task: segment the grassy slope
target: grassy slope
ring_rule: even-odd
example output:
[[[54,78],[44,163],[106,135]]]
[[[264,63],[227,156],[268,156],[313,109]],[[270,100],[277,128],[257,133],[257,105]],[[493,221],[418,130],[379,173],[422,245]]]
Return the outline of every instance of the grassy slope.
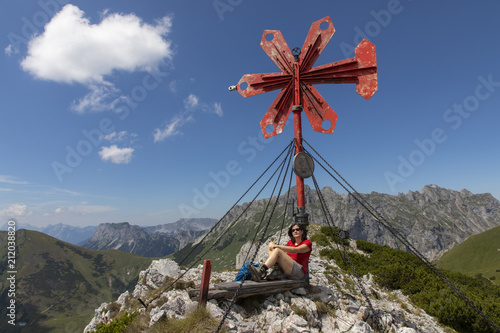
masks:
[[[470,237],[465,241],[443,255],[437,262],[437,266],[442,269],[459,272],[471,276],[476,276],[481,273],[483,278],[487,278],[496,285],[500,285],[500,226],[487,231]]]
[[[17,322],[25,322],[29,324],[23,328],[22,332],[67,332],[82,331],[93,315],[94,310],[103,302],[114,300],[121,293],[134,287],[140,271],[148,267],[153,258],[146,258],[116,250],[98,251],[90,250],[69,244],[35,231],[21,230],[17,232],[16,284]],[[4,319],[6,304],[10,299],[7,295],[7,286],[5,282],[7,277],[7,251],[0,251],[0,314]],[[5,244],[7,232],[0,232],[0,244]],[[0,331],[4,330],[4,321],[1,322]]]

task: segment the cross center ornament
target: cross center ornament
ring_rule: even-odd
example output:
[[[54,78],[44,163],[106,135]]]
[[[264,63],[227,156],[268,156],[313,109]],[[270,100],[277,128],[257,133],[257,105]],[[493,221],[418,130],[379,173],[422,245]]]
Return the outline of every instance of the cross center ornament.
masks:
[[[333,133],[338,116],[313,86],[313,84],[330,84],[355,83],[357,92],[367,100],[378,90],[376,55],[375,46],[365,38],[355,49],[355,57],[315,67],[313,65],[335,32],[330,16],[317,21],[312,24],[303,46],[299,54],[294,56],[279,30],[264,30],[260,45],[281,71],[280,73],[247,74],[242,77],[235,87],[242,96],[247,97],[278,89],[282,89],[260,123],[265,139],[281,133],[285,125],[293,103],[294,111],[303,108],[314,130],[323,133]]]
[[[282,72],[277,73],[247,74],[242,77],[236,86],[239,93],[245,97],[251,96],[278,89],[282,89],[260,123],[265,138],[280,134],[285,125],[291,109],[294,113],[295,149],[295,158],[300,157],[303,150],[302,143],[302,134],[301,113],[303,108],[313,129],[318,132],[333,134],[338,116],[313,86],[313,84],[330,84],[355,83],[357,92],[367,100],[378,90],[376,55],[375,46],[364,38],[355,49],[355,57],[315,67],[313,65],[331,38],[335,31],[333,24],[330,17],[326,17],[312,24],[301,51],[296,48],[292,54],[280,31],[276,30],[264,30],[260,45]],[[295,221],[300,224],[308,224],[308,215],[305,211],[304,178],[309,176],[296,172],[297,184],[297,212],[295,216]]]

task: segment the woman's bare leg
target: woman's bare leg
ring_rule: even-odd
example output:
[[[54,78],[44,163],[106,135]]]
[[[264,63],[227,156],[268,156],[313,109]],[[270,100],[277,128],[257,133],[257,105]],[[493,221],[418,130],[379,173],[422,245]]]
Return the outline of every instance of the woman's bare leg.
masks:
[[[292,271],[294,260],[289,256],[282,250],[278,248],[273,249],[275,250],[269,250],[269,257],[265,263],[266,267],[271,267],[277,263],[283,270],[286,274],[290,274]]]

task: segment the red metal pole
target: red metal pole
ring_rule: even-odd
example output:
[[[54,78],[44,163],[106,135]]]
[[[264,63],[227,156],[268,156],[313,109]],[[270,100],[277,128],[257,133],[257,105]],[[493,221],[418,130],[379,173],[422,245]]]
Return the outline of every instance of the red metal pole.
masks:
[[[301,114],[302,110],[300,89],[299,64],[297,55],[294,64],[294,73],[293,77],[294,83],[294,88],[293,105],[292,110],[294,114],[294,123],[295,145],[295,155],[303,151],[302,140],[302,129]],[[304,183],[304,179],[297,176],[296,177],[297,205],[298,211],[295,217],[296,222],[300,223],[307,224],[308,220],[308,216],[305,212],[305,204]]]
[[[205,306],[207,302],[208,298],[208,293],[210,280],[211,270],[211,260],[204,260],[203,269],[201,280],[200,291],[199,300],[199,304]]]
[[[295,144],[295,155],[303,151],[302,142],[302,136],[301,115],[302,109],[301,105],[294,105],[292,109],[294,114],[294,120]],[[296,175],[296,181],[297,187],[296,189],[297,193],[297,207],[305,207],[304,183],[304,179]]]

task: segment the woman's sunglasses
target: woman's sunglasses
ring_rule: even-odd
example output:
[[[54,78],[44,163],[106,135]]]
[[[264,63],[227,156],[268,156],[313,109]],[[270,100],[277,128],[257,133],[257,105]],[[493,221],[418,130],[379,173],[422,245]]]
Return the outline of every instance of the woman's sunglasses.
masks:
[[[300,228],[294,228],[296,229],[292,229],[292,232],[298,231],[302,231],[301,230]]]

